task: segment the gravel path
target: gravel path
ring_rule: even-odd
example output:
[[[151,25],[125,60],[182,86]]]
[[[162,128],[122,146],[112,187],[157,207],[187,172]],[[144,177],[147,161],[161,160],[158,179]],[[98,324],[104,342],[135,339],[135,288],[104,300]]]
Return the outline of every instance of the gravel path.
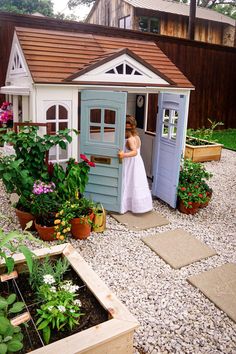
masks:
[[[187,277],[229,262],[236,262],[236,153],[228,150],[223,150],[221,162],[209,162],[205,164],[208,171],[213,172],[213,177],[209,183],[213,190],[212,200],[207,208],[201,210],[195,215],[184,215],[157,200],[153,202],[156,210],[169,219],[170,225],[143,231],[129,231],[108,215],[107,220],[107,230],[102,234],[93,233],[86,241],[71,241],[85,259],[136,317],[141,324],[135,335],[134,341],[135,347],[135,354],[141,353],[156,354],[216,354],[220,353],[229,354],[236,354],[236,324],[223,312],[217,308],[198,290],[186,281]],[[209,258],[192,264],[179,270],[174,270],[140,241],[142,236],[174,229],[178,227],[183,228],[217,251],[218,255]],[[0,212],[8,213],[12,218],[11,223],[3,222],[6,228],[13,228],[17,223],[6,196],[2,191],[0,203]]]

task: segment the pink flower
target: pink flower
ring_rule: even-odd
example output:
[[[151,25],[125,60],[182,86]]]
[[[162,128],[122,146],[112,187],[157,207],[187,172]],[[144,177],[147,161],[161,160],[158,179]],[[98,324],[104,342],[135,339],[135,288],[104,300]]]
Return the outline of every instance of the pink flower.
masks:
[[[91,161],[89,161],[87,162],[90,167],[95,167],[95,163]]]
[[[83,160],[88,163],[89,161],[87,157],[83,154],[80,154],[80,158]]]

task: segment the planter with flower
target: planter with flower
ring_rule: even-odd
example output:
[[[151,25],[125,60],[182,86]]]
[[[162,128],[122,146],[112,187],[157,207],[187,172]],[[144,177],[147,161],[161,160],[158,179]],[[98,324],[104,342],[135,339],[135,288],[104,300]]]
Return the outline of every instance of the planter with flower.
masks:
[[[84,197],[80,198],[65,202],[62,206],[61,210],[56,214],[55,227],[55,232],[56,238],[62,240],[71,232],[72,236],[77,239],[86,239],[90,234],[93,223],[94,215],[93,209],[95,204],[94,202]]]
[[[57,193],[55,188],[57,188],[53,182],[48,182],[48,183],[38,180],[34,182],[33,191],[31,198],[31,212],[34,216],[35,220],[35,227],[40,237],[45,241],[51,241],[55,239],[53,235],[54,235],[54,222],[56,214],[60,208],[60,201]]]
[[[206,182],[212,175],[211,173],[207,172],[205,168],[202,164],[193,162],[189,160],[185,160],[182,168],[180,172],[179,183],[177,191],[178,201],[178,209],[182,212],[188,214],[195,214],[199,209],[199,208],[207,206],[212,194],[212,190],[211,189]]]

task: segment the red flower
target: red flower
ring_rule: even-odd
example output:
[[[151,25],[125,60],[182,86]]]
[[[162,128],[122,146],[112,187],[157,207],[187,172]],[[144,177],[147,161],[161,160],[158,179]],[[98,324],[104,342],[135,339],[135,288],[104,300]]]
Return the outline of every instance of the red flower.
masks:
[[[198,184],[197,186],[196,184],[195,188],[199,188]]]
[[[189,200],[188,205],[192,205],[192,202],[190,201]]]
[[[181,190],[184,191],[187,189],[185,187],[181,187]]]
[[[87,162],[90,167],[95,167],[95,163],[91,161],[89,161]]]
[[[83,160],[88,163],[89,161],[87,157],[83,154],[80,154],[80,158]]]
[[[201,198],[204,196],[201,194],[197,195]]]
[[[192,196],[192,192],[191,194],[189,191],[188,196]]]

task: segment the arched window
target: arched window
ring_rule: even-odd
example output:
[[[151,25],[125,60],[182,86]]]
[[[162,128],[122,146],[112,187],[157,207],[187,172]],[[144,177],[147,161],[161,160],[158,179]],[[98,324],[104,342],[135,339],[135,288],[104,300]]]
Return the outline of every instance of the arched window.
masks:
[[[55,134],[60,130],[64,130],[69,128],[69,118],[70,114],[69,107],[60,103],[56,103],[48,107],[46,111],[46,122],[50,124],[50,128],[49,129],[51,135]],[[49,159],[52,161],[58,161],[62,162],[67,160],[68,158],[68,146],[66,150],[62,149],[58,146],[55,146],[57,147],[52,148],[49,153]]]

